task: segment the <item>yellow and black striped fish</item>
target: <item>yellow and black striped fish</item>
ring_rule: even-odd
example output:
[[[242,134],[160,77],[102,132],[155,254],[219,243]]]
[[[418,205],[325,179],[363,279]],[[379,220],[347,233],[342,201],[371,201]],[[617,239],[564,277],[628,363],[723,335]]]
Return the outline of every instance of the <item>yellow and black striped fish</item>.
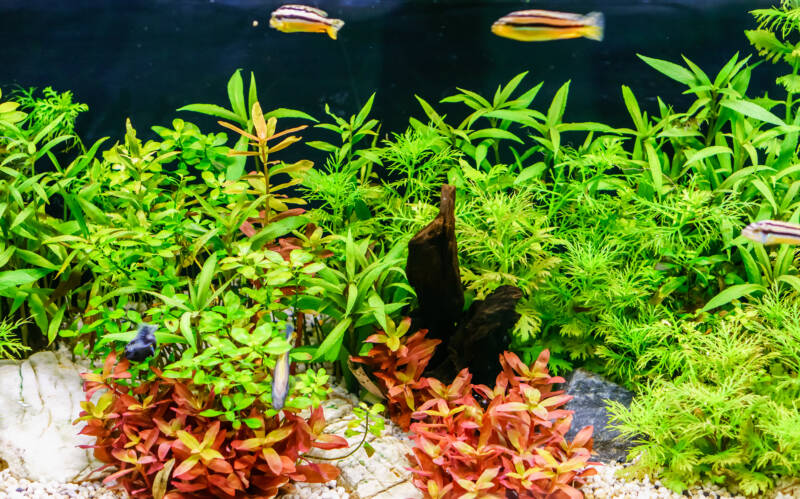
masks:
[[[752,223],[742,230],[742,235],[748,239],[765,245],[788,244],[792,244],[796,245],[800,244],[800,225],[785,222],[770,220],[763,220],[761,221]]]
[[[270,19],[270,27],[285,33],[298,32],[327,33],[333,40],[337,39],[338,30],[345,24],[342,20],[328,18],[326,12],[315,8],[303,5],[290,4],[282,6],[273,12]]]
[[[599,41],[603,40],[604,22],[603,14],[599,12],[592,12],[585,15],[541,10],[524,10],[510,13],[497,20],[492,26],[491,31],[499,36],[521,41],[543,41],[584,37]]]

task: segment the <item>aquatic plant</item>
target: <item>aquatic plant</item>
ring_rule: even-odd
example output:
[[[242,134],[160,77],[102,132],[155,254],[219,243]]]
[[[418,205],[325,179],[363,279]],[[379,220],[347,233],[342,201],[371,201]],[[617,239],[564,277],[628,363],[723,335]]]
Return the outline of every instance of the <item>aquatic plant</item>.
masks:
[[[358,352],[366,338],[372,334],[377,326],[387,331],[392,316],[397,316],[413,294],[413,289],[407,284],[400,254],[405,248],[399,244],[383,255],[376,255],[372,249],[370,237],[358,241],[349,233],[344,239],[344,248],[339,245],[332,247],[334,254],[316,274],[303,279],[303,286],[323,291],[313,296],[309,296],[297,301],[300,308],[315,310],[323,317],[322,322],[323,333],[311,360],[337,361],[351,384],[355,381],[351,376],[347,367],[348,356]]]
[[[47,132],[43,135],[43,139],[51,139],[57,136],[71,135],[70,141],[80,144],[80,139],[75,133],[75,122],[79,114],[90,110],[87,104],[73,102],[73,95],[71,91],[59,92],[55,91],[51,86],[42,89],[40,97],[36,95],[36,87],[31,87],[27,89],[21,88],[15,93],[14,98],[22,110],[28,113],[24,122],[27,128],[35,133],[39,133],[43,129],[48,128]],[[53,128],[53,123],[58,123],[57,128]]]
[[[6,318],[0,321],[0,359],[11,359],[20,357],[26,352],[30,350],[30,347],[24,344],[21,338],[17,336],[16,331],[20,325],[20,321],[13,323]]]
[[[368,366],[378,385],[371,385],[387,398],[389,414],[404,429],[410,430],[414,443],[413,454],[409,458],[413,464],[414,483],[427,498],[484,497],[505,497],[508,491],[515,491],[521,498],[546,497],[583,497],[577,489],[596,470],[588,468],[592,443],[592,427],[583,428],[570,443],[564,438],[572,422],[571,412],[559,408],[572,398],[561,391],[552,391],[553,383],[564,383],[563,378],[549,376],[547,368],[549,353],[544,350],[532,366],[524,365],[514,353],[506,352],[499,358],[503,370],[497,378],[495,388],[472,384],[468,369],[462,370],[448,386],[435,378],[421,376],[440,340],[425,339],[426,330],[407,336],[411,320],[406,319],[399,324],[390,323],[389,328],[366,339],[372,346],[363,356],[351,357],[351,361]],[[368,387],[371,381],[362,379],[362,384]]]
[[[615,402],[611,407],[615,427],[636,443],[630,457],[639,457],[628,471],[630,475],[657,474],[666,485],[678,492],[704,480],[719,483],[748,495],[762,494],[775,485],[774,476],[796,476],[800,467],[800,430],[800,414],[796,406],[799,386],[797,382],[800,321],[800,310],[796,295],[770,291],[757,303],[726,315],[724,319],[704,324],[683,323],[677,339],[680,344],[680,369],[672,369],[665,365],[656,370],[654,380],[646,385],[628,409]],[[663,351],[658,356],[668,357]]]
[[[410,430],[411,416],[426,399],[424,391],[428,384],[422,376],[433,354],[435,348],[442,340],[426,339],[427,330],[421,330],[408,337],[404,337],[409,330],[412,319],[407,318],[396,324],[388,318],[386,330],[378,332],[365,339],[365,347],[370,346],[369,350],[363,355],[351,356],[349,360],[367,366],[371,374],[378,378],[378,386],[364,377],[368,375],[358,376],[363,386],[372,388],[373,395],[384,397],[388,400],[387,408],[389,416],[405,431]]]
[[[280,487],[290,481],[325,482],[337,478],[339,470],[331,464],[310,462],[302,456],[312,448],[331,449],[346,447],[348,443],[341,437],[323,433],[325,425],[322,409],[318,407],[306,418],[299,416],[294,409],[284,409],[282,418],[266,416],[257,406],[247,409],[247,424],[238,427],[209,415],[224,399],[225,391],[220,392],[197,385],[189,378],[170,378],[154,367],[152,380],[132,384],[128,360],[118,361],[112,352],[107,358],[101,373],[83,373],[87,400],[81,403],[83,410],[76,421],[87,421],[81,433],[96,437],[96,443],[82,447],[94,449],[94,456],[106,464],[99,469],[115,466],[118,470],[104,479],[106,483],[116,481],[133,497],[173,498],[192,497],[275,497]],[[96,402],[89,400],[97,392],[102,392]]]
[[[563,382],[563,378],[550,377],[547,372],[548,351],[543,351],[533,366],[527,366],[509,351],[499,358],[504,371],[498,376],[496,386],[472,385],[466,368],[449,386],[429,380],[430,399],[412,416],[419,421],[410,426],[414,434],[415,484],[430,497],[504,497],[507,490],[513,490],[521,497],[582,497],[578,489],[586,477],[595,474],[594,468],[588,468],[592,443],[592,427],[583,428],[570,443],[564,438],[572,422],[571,412],[559,409],[572,397],[551,389],[553,383]]]

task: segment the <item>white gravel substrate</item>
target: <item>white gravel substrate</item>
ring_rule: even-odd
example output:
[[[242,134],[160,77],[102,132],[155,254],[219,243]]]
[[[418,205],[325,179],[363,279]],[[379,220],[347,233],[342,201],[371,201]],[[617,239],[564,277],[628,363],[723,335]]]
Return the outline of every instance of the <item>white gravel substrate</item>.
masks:
[[[18,479],[11,475],[7,469],[0,473],[0,499],[22,499],[33,498],[40,499],[127,499],[127,495],[124,490],[114,490],[106,488],[100,481],[89,481],[78,484],[68,484],[37,482],[33,482],[23,479]],[[323,484],[293,484],[289,486],[286,494],[282,495],[282,499],[349,499],[350,495],[345,491],[344,487],[337,486],[336,481]]]
[[[724,489],[713,484],[708,484],[703,487],[695,487],[681,494],[672,491],[662,485],[660,481],[651,482],[647,476],[642,480],[627,480],[615,477],[615,473],[625,466],[616,462],[596,467],[598,474],[588,478],[585,486],[581,489],[587,499],[681,499],[688,497],[695,499],[711,498],[716,499],[749,499],[742,495],[732,494]],[[800,499],[800,487],[796,486],[792,487],[787,483],[780,483],[774,492],[761,497],[773,499]]]
[[[715,485],[710,485],[704,488],[694,488],[683,494],[676,493],[661,485],[659,481],[651,482],[647,477],[643,480],[628,480],[616,478],[613,474],[624,466],[616,463],[596,467],[599,473],[587,479],[587,484],[582,489],[586,499],[681,499],[688,497],[695,499],[748,499],[741,495],[734,495]],[[7,469],[0,473],[0,499],[46,498],[59,499],[124,499],[128,496],[122,491],[106,489],[100,482],[84,482],[80,484],[69,484],[34,482],[13,477]],[[352,497],[343,487],[333,481],[325,484],[291,484],[281,498],[286,499],[348,499]],[[779,484],[778,490],[764,497],[772,499],[800,499],[800,485],[796,484],[792,485],[788,483]]]

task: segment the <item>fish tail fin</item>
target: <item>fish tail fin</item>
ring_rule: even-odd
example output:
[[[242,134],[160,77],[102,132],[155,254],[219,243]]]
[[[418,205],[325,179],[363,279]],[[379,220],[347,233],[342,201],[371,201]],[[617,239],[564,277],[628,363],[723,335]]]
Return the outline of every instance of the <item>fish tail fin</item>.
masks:
[[[338,32],[344,25],[344,21],[337,19],[333,19],[331,23],[326,30],[327,34],[336,41]]]
[[[585,34],[586,38],[598,41],[603,41],[605,23],[603,12],[590,12],[584,16],[584,22],[587,26]]]

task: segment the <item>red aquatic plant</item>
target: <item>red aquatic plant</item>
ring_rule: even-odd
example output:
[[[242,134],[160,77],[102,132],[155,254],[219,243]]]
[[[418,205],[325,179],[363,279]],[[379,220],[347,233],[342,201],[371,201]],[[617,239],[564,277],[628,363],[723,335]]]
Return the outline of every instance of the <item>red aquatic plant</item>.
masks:
[[[499,357],[502,368],[494,387],[472,384],[470,371],[463,369],[449,385],[422,375],[439,340],[424,340],[425,330],[406,338],[402,337],[409,327],[405,322],[405,329],[375,334],[366,340],[375,345],[366,356],[351,359],[369,365],[387,397],[390,413],[400,426],[411,431],[414,448],[409,458],[413,465],[414,484],[429,498],[445,499],[505,498],[510,490],[521,498],[551,499],[584,497],[578,489],[586,477],[596,474],[590,463],[592,426],[582,429],[570,443],[564,438],[572,423],[572,412],[561,409],[572,397],[552,388],[554,383],[564,383],[563,378],[550,376],[548,371],[549,351],[543,351],[532,366],[525,365],[514,353],[506,352]]]
[[[133,386],[123,381],[130,378],[127,359],[117,362],[116,353],[111,353],[106,360],[101,374],[82,373],[87,400],[81,403],[83,409],[77,421],[87,421],[80,433],[96,437],[96,444],[82,447],[93,448],[95,457],[106,464],[97,471],[113,466],[118,469],[103,482],[117,481],[132,497],[153,497],[157,499],[275,497],[279,488],[290,481],[326,482],[336,478],[340,472],[334,465],[314,463],[304,459],[303,454],[313,448],[329,449],[346,447],[347,443],[342,437],[322,433],[326,423],[320,406],[307,419],[289,410],[283,410],[283,417],[266,417],[255,406],[249,411],[248,424],[236,429],[228,422],[200,415],[203,411],[213,408],[217,400],[213,391],[187,380],[165,378],[158,369],[153,368],[155,379]],[[97,391],[104,391],[94,404],[90,399]]]
[[[544,350],[532,366],[526,366],[514,353],[506,352],[499,359],[504,370],[498,375],[494,388],[471,384],[471,374],[464,368],[449,386],[428,377],[427,399],[411,417],[416,421],[410,426],[415,445],[412,455],[414,482],[430,498],[504,498],[511,489],[521,498],[582,498],[582,493],[578,489],[584,478],[595,473],[594,468],[588,468],[592,444],[592,427],[583,428],[570,443],[564,438],[572,423],[572,412],[560,408],[572,398],[561,391],[552,391],[553,384],[564,382],[562,378],[549,376],[547,366],[549,352]]]
[[[427,366],[440,340],[425,339],[428,330],[421,330],[406,338],[404,336],[411,326],[411,318],[406,318],[395,327],[393,323],[388,323],[387,331],[381,331],[368,337],[365,341],[374,345],[365,356],[350,357],[351,361],[367,365],[372,371],[382,392],[387,398],[387,409],[390,416],[403,430],[408,431],[411,423],[411,415],[425,399],[424,390],[427,386],[427,378],[422,378],[422,374]]]

